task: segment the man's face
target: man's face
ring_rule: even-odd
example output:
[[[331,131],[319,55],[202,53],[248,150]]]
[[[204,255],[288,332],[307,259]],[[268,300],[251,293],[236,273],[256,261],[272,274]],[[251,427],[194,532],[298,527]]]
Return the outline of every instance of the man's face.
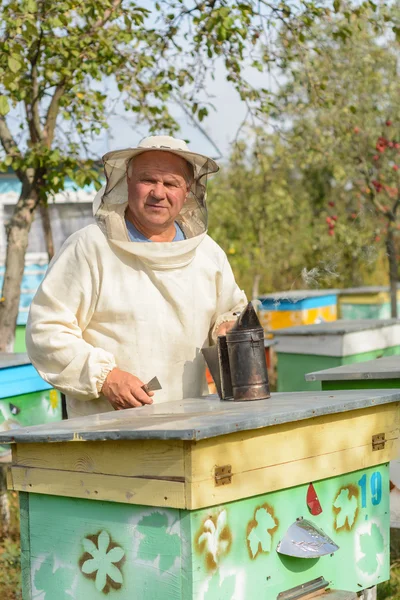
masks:
[[[189,190],[187,162],[179,156],[169,153],[157,150],[141,154],[134,158],[131,165],[131,176],[127,175],[128,187],[128,200],[129,210],[135,223],[145,232],[152,232],[159,233],[169,229],[180,212],[186,199]]]

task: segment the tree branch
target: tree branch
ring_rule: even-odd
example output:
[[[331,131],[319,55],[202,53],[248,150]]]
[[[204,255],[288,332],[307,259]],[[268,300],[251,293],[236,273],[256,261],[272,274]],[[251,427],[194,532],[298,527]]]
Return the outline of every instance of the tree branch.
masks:
[[[65,91],[65,82],[63,82],[58,84],[54,93],[47,112],[43,134],[43,138],[45,142],[47,147],[50,148],[53,142],[56,122],[57,117],[59,109],[59,103]]]
[[[36,46],[34,54],[30,59],[31,67],[31,79],[32,91],[30,99],[25,100],[25,106],[27,119],[32,143],[35,144],[43,140],[43,135],[39,113],[39,88],[37,64],[40,56],[42,37],[43,39],[43,31],[41,28],[39,37],[34,47]]]
[[[16,142],[13,137],[4,117],[0,115],[0,141],[7,155],[13,158],[18,158],[22,159],[22,156]],[[24,172],[17,168],[16,173],[19,179],[22,181],[24,177]]]
[[[5,151],[8,155],[15,156],[20,155],[18,147],[9,129],[5,119],[3,116],[0,116],[0,141]]]
[[[39,114],[39,89],[37,68],[36,64],[33,64],[31,72],[32,82],[32,88],[33,98],[31,104],[32,121],[34,129],[35,134],[38,139],[34,141],[42,141],[43,137]]]
[[[57,117],[59,109],[59,103],[66,89],[66,81],[64,80],[57,85],[48,109],[46,116],[43,135],[43,138],[48,148],[50,148],[53,142]],[[89,33],[93,33],[95,30],[100,29],[105,25],[110,18],[113,12],[122,4],[122,0],[114,0],[111,7],[105,11],[103,16],[99,19],[96,22],[90,29]]]
[[[90,30],[91,33],[98,29],[101,29],[107,22],[116,8],[122,4],[122,0],[114,0],[111,7],[105,11],[103,16],[102,18],[97,20]]]

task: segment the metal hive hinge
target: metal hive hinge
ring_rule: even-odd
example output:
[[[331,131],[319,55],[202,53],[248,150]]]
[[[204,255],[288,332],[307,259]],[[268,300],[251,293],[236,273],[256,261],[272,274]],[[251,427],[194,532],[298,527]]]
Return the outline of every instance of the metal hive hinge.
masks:
[[[232,469],[231,465],[226,465],[220,466],[215,467],[214,478],[216,486],[220,486],[230,484],[232,480]]]
[[[385,438],[385,433],[379,433],[381,434],[376,434],[372,436],[372,449],[373,451],[380,450],[385,448],[386,439]]]

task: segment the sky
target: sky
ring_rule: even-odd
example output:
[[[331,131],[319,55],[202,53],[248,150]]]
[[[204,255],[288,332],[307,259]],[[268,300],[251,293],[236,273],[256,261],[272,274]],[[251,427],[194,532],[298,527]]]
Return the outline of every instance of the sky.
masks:
[[[225,68],[221,64],[216,67],[215,79],[208,77],[207,90],[211,97],[210,99],[216,110],[210,109],[208,116],[202,121],[201,125],[214,142],[216,149],[203,133],[192,124],[189,119],[179,107],[172,107],[172,111],[182,130],[177,136],[189,141],[189,146],[193,151],[205,154],[215,159],[228,160],[233,140],[247,113],[246,105],[240,99],[232,84],[226,80]],[[102,133],[93,149],[100,155],[114,149],[129,147],[135,146],[142,138],[148,135],[148,131],[145,126],[138,126],[135,122],[134,117],[125,112],[122,106],[116,108],[117,114],[110,119],[110,130],[106,133]],[[260,77],[266,79],[268,75],[248,70],[246,74],[247,79],[254,85],[258,87],[270,87],[270,82],[261,81]],[[112,87],[108,93],[113,94]],[[216,150],[219,149],[220,157]]]

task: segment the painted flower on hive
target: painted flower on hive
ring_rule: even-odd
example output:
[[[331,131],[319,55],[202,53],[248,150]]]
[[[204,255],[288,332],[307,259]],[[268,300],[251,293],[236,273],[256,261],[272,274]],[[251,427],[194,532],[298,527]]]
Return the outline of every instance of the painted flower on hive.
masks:
[[[273,508],[267,505],[263,505],[255,510],[254,517],[252,521],[248,524],[247,533],[247,541],[250,558],[255,559],[258,554],[271,552],[272,540],[273,535],[277,529],[279,524],[278,520],[274,516]]]
[[[101,592],[107,593],[111,588],[118,589],[122,586],[123,580],[122,573],[120,569],[125,553],[123,549],[111,541],[109,534],[105,531],[101,531],[97,536],[90,536],[83,539],[83,545],[85,553],[81,559],[80,564],[82,573],[89,578],[94,580],[96,589]]]
[[[229,552],[232,539],[230,530],[227,524],[227,510],[221,511],[217,517],[210,517],[206,519],[200,532],[197,539],[197,545],[200,552],[204,552],[206,557],[206,563],[209,569],[213,570],[217,567],[221,557]]]
[[[358,575],[361,581],[366,586],[375,583],[384,570],[389,568],[388,561],[387,543],[384,536],[384,529],[378,520],[370,521],[364,523],[357,528],[355,536],[355,559]]]
[[[335,518],[334,526],[337,531],[344,529],[351,530],[356,520],[358,513],[358,508],[357,489],[356,491],[352,485],[341,489],[334,502],[333,507]]]

